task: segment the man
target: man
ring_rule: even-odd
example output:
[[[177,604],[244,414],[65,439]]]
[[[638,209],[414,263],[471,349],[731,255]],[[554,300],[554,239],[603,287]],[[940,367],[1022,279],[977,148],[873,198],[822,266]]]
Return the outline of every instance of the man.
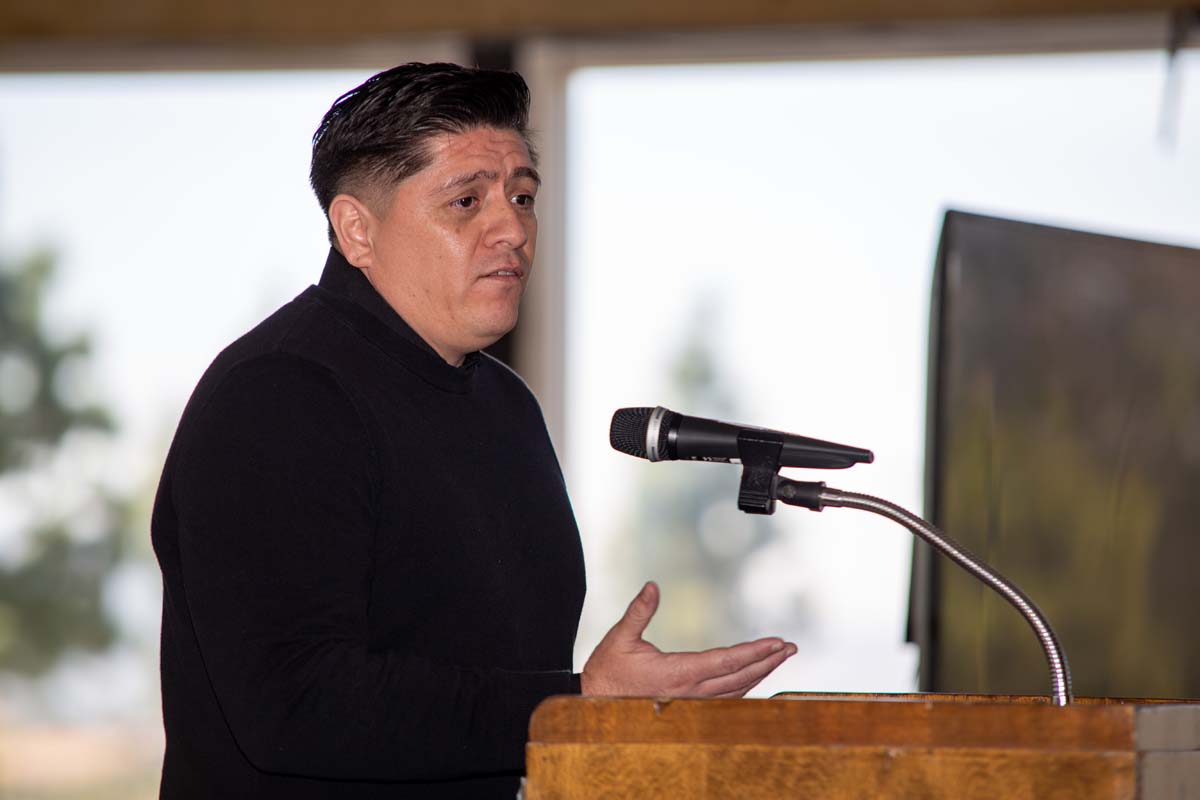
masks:
[[[189,401],[167,459],[154,510],[153,539],[164,577],[162,684],[166,741],[162,798],[302,798],[514,797],[521,771],[529,715],[542,698],[561,693],[739,696],[795,651],[794,645],[770,638],[704,653],[664,654],[640,638],[658,603],[657,587],[649,583],[576,675],[570,661],[585,584],[579,536],[537,402],[516,374],[480,351],[512,329],[533,261],[539,179],[526,129],[528,93],[519,75],[413,63],[378,74],[334,103],[314,137],[311,181],[328,219],[332,247],[320,281],[218,355]]]

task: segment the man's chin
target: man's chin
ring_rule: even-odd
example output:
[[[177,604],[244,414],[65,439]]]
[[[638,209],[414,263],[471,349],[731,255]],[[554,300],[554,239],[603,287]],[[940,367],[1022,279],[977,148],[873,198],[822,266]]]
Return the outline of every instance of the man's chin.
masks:
[[[479,341],[484,343],[477,349],[483,349],[490,346],[512,331],[516,327],[518,316],[514,309],[513,313],[492,315],[485,319],[480,320],[475,330]]]

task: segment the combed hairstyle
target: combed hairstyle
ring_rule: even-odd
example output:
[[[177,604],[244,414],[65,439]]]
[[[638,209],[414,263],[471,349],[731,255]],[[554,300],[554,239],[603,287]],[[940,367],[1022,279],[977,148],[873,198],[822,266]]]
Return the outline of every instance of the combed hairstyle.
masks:
[[[313,137],[310,182],[328,221],[330,204],[336,195],[347,192],[367,202],[429,165],[431,159],[428,147],[429,138],[446,133],[463,133],[482,126],[517,131],[537,162],[528,127],[529,92],[526,83],[518,73],[469,68],[449,63],[407,63],[377,74],[339,97],[325,115]],[[331,245],[337,242],[331,223],[328,230]]]

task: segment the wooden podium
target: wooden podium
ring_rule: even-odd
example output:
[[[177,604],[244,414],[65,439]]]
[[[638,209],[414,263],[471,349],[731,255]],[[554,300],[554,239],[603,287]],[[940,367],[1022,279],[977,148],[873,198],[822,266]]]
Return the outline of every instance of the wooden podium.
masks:
[[[532,715],[524,800],[578,800],[634,798],[772,798],[1006,800],[1182,800],[1200,797],[1200,702],[1082,699],[1067,707],[1054,707],[1043,697],[948,695],[861,695],[791,694],[764,700],[647,699],[556,697],[544,701]]]

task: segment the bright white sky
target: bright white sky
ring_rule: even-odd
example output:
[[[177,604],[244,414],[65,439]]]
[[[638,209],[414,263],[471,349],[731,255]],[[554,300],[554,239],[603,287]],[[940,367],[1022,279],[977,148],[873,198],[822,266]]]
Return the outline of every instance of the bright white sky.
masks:
[[[942,211],[947,206],[1200,247],[1200,71],[1193,53],[1182,57],[1184,96],[1176,145],[1165,148],[1157,138],[1165,62],[1159,53],[1043,57],[843,62],[664,68],[608,68],[578,72],[569,83],[569,393],[568,478],[588,550],[590,588],[579,652],[587,653],[643,576],[609,575],[603,545],[622,515],[641,470],[697,467],[650,464],[614,454],[607,446],[608,418],[616,407],[662,403],[663,367],[698,296],[718,296],[722,368],[748,422],[874,448],[876,464],[825,476],[835,487],[872,492],[920,510],[929,275]],[[124,486],[153,482],[178,415],[199,374],[221,347],[318,277],[326,249],[323,219],[306,183],[310,134],[333,99],[366,77],[362,72],[0,77],[0,252],[9,259],[47,242],[62,255],[51,320],[64,334],[87,328],[96,335],[95,393],[116,406],[124,434],[121,454],[106,471]],[[910,543],[904,531],[848,512],[782,509],[787,523],[811,531],[762,561],[753,586],[756,603],[774,603],[800,581],[822,597],[819,631],[773,688],[884,690],[912,687],[914,659],[900,646]]]

